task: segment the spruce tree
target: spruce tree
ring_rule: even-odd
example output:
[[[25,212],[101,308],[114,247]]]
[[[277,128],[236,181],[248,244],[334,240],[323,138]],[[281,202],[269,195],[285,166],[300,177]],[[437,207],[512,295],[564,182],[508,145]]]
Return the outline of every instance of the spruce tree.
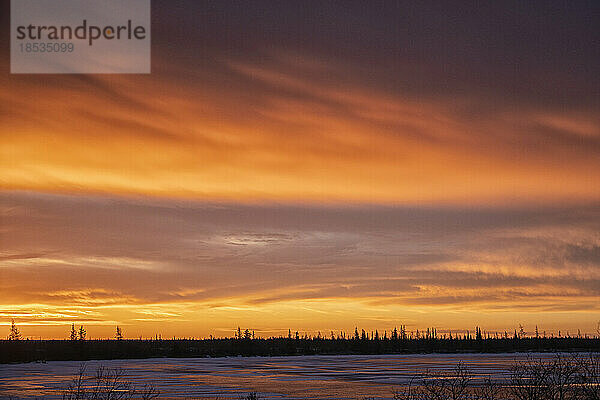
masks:
[[[74,324],[72,324],[69,338],[73,341],[77,340],[77,334],[76,330],[74,326]]]
[[[21,339],[21,335],[20,332],[16,326],[15,323],[14,318],[12,321],[9,335],[8,340],[13,340],[17,341]]]
[[[86,330],[85,330],[83,325],[81,325],[78,331],[78,338],[81,342],[82,341],[86,340],[86,334],[87,334]]]

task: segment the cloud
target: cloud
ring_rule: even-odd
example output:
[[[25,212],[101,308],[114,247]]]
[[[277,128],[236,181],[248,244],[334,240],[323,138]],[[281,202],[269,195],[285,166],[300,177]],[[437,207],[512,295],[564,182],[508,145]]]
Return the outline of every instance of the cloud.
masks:
[[[1,188],[37,191],[145,195],[206,200],[382,204],[462,204],[557,203],[598,200],[598,153],[597,80],[594,33],[588,6],[580,5],[560,11],[561,21],[549,21],[531,8],[518,15],[538,28],[498,22],[512,20],[508,9],[461,10],[442,6],[385,5],[369,11],[353,5],[336,12],[336,6],[318,6],[303,18],[288,13],[296,6],[273,6],[266,15],[260,5],[245,5],[243,13],[224,4],[209,10],[184,0],[176,7],[154,4],[153,72],[150,76],[61,76],[43,77],[2,74],[1,84],[3,143],[0,156]],[[436,23],[453,15],[462,23],[455,25]],[[380,22],[374,25],[362,20],[366,12]],[[430,16],[418,24],[406,15]],[[325,14],[338,23],[318,24]],[[548,62],[539,62],[550,55],[568,54]],[[355,26],[351,32],[341,26]]]
[[[401,307],[405,310],[433,310],[444,308],[458,311],[503,312],[511,309],[553,313],[563,311],[589,311],[600,286],[598,206],[531,208],[485,208],[332,207],[235,204],[51,195],[16,192],[1,195],[1,208],[8,211],[3,218],[3,258],[0,264],[0,284],[4,305],[37,304],[64,309],[92,310],[101,305],[106,321],[149,321],[153,316],[138,315],[136,309],[150,308],[159,313],[183,306],[175,315],[155,317],[194,322],[190,313],[213,309],[220,313],[230,306],[263,310],[324,301],[334,304],[357,301],[361,307]]]
[[[242,8],[223,2],[211,4],[180,0],[172,2],[153,1],[153,73],[148,76],[32,76],[8,74],[8,34],[0,38],[4,63],[0,63],[1,205],[0,303],[49,312],[48,324],[69,304],[84,312],[102,306],[98,324],[163,318],[179,329],[175,321],[210,321],[207,325],[221,328],[247,321],[269,327],[293,321],[329,325],[356,318],[375,323],[401,317],[417,325],[426,317],[452,323],[471,323],[470,312],[493,323],[521,316],[531,319],[537,310],[558,323],[568,321],[560,312],[585,313],[597,299],[600,219],[598,85],[598,37],[596,5],[536,3],[507,6],[503,3],[480,6],[386,3],[373,7],[358,3],[280,4],[247,3]],[[8,27],[8,2],[2,2],[0,21]],[[155,314],[136,313],[140,308],[156,310]]]

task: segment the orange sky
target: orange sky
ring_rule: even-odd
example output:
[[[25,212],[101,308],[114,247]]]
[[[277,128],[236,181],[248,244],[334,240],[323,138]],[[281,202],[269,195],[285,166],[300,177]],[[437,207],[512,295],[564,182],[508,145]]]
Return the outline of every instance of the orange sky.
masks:
[[[481,325],[490,330],[514,329],[520,322],[528,329],[594,331],[600,316],[600,128],[596,78],[591,77],[587,26],[580,15],[565,15],[563,29],[581,40],[569,42],[575,58],[540,65],[536,54],[559,54],[564,44],[550,33],[541,41],[506,47],[472,16],[473,36],[448,35],[446,24],[431,31],[406,21],[406,37],[358,24],[356,34],[302,20],[278,28],[279,36],[264,33],[279,23],[264,15],[250,23],[230,9],[219,25],[191,3],[187,13],[210,19],[206,26],[162,6],[152,12],[163,17],[155,26],[151,75],[10,75],[7,70],[7,43],[1,43],[4,56],[0,85],[0,184],[1,190],[0,323],[7,326],[13,317],[26,336],[65,337],[72,322],[86,325],[91,336],[110,336],[118,323],[127,336],[171,336],[230,335],[239,324],[266,335],[295,331],[353,330],[355,325],[382,330],[404,323],[411,329],[433,326],[457,330]],[[370,17],[385,29],[386,12]],[[514,63],[502,64],[498,49]],[[582,33],[567,30],[576,21]],[[527,37],[527,32],[515,27],[517,36]],[[351,18],[341,13],[332,18]]]
[[[48,82],[36,78],[6,77],[1,101],[5,104],[4,136],[0,164],[3,188],[42,191],[135,194],[190,198],[203,200],[384,203],[398,204],[493,204],[598,200],[600,193],[598,184],[600,161],[594,142],[600,137],[597,117],[583,112],[552,113],[537,109],[504,110],[498,116],[461,117],[454,99],[418,100],[400,94],[389,96],[349,84],[340,89],[337,83],[317,85],[280,67],[251,67],[228,63],[223,66],[261,86],[254,100],[241,99],[236,88],[230,91],[207,87],[200,76],[186,86],[158,77],[92,77],[46,78]],[[311,99],[286,98],[266,91],[270,86],[278,90],[293,90]],[[543,130],[560,129],[573,144],[560,143],[566,139],[540,135]],[[17,100],[13,93],[23,93]],[[319,65],[324,70],[334,67]]]

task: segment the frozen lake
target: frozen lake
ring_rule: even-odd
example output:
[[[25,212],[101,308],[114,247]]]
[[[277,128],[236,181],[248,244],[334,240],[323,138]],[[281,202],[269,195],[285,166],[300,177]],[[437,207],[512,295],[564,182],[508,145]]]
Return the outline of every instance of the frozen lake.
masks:
[[[263,399],[357,399],[368,397],[391,400],[393,389],[406,385],[412,377],[427,370],[440,372],[452,370],[456,364],[462,361],[475,375],[482,376],[492,375],[499,380],[507,376],[510,366],[517,360],[524,360],[528,355],[512,353],[508,354],[431,354],[427,355],[327,356],[204,358],[170,358],[135,360],[109,360],[85,362],[86,372],[91,373],[99,366],[124,369],[128,379],[138,385],[153,383],[159,390],[161,399],[205,398],[236,399],[249,392],[258,392]],[[0,365],[0,398],[16,398],[61,399],[60,391],[77,373],[82,363],[70,361],[57,361],[44,364],[38,363]],[[550,354],[531,354],[536,358],[551,358]]]

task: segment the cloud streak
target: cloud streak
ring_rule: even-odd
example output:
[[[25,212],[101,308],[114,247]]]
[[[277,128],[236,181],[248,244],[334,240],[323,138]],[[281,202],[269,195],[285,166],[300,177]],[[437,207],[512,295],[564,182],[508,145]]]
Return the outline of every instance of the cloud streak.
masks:
[[[134,309],[167,304],[184,309],[168,316],[169,320],[194,321],[194,312],[236,307],[266,310],[279,307],[300,308],[307,302],[328,302],[328,307],[312,305],[312,309],[334,314],[331,304],[354,303],[368,315],[369,307],[391,308],[398,319],[420,312],[426,320],[441,309],[456,312],[494,313],[525,310],[556,322],[567,323],[569,316],[559,318],[549,313],[581,312],[580,323],[589,312],[600,312],[595,301],[600,294],[600,261],[597,256],[600,209],[596,205],[539,209],[485,208],[330,207],[269,205],[261,206],[152,200],[138,201],[115,198],[60,196],[15,192],[2,195],[4,249],[0,266],[3,305],[39,304],[60,309],[71,307],[91,311],[100,306],[107,321],[148,321],[148,315],[137,315]],[[219,318],[203,329],[224,325]],[[170,313],[169,306],[155,311]],[[230,312],[230,319],[244,312]],[[190,330],[199,321],[187,323]],[[448,315],[441,321],[451,325]]]
[[[247,6],[257,13],[251,23],[226,5],[196,13],[193,24],[182,10],[197,9],[195,4],[183,1],[180,8],[155,5],[156,31],[152,76],[22,76],[3,74],[0,95],[3,142],[0,166],[2,188],[57,192],[136,194],[208,200],[404,204],[527,204],[598,200],[600,121],[596,113],[598,78],[593,74],[583,83],[574,78],[574,71],[593,66],[594,31],[588,24],[587,10],[566,9],[561,23],[554,26],[531,10],[519,15],[537,25],[538,30],[510,25],[503,27],[517,39],[545,32],[536,48],[509,48],[503,38],[490,34],[489,25],[481,25],[481,18],[511,19],[498,9],[463,10],[462,17],[479,34],[469,37],[456,36],[458,27],[434,24],[435,19],[458,11],[406,5],[392,11],[387,4],[368,12],[387,22],[389,13],[400,19],[403,34],[388,36],[369,31],[370,24],[355,26],[357,32],[332,32],[308,18],[279,28],[285,40],[263,34],[282,22],[259,12],[260,5]],[[568,43],[574,59],[540,65],[538,59],[560,52],[565,43],[550,40],[560,29],[567,38],[574,23],[587,33]],[[405,20],[408,12],[429,15],[431,38],[411,19]],[[310,27],[328,37],[300,40],[299,26]],[[367,12],[355,5],[337,16],[341,27],[353,20],[347,12]],[[516,67],[497,58],[499,49],[518,66],[522,76],[510,76]],[[184,32],[191,47],[173,46]],[[229,17],[215,25],[210,12]],[[288,8],[275,7],[271,12],[288,14]],[[564,95],[571,92],[570,99],[566,108]],[[322,16],[333,12],[326,6]],[[355,54],[346,47],[351,41]],[[541,82],[539,76],[553,77]]]

